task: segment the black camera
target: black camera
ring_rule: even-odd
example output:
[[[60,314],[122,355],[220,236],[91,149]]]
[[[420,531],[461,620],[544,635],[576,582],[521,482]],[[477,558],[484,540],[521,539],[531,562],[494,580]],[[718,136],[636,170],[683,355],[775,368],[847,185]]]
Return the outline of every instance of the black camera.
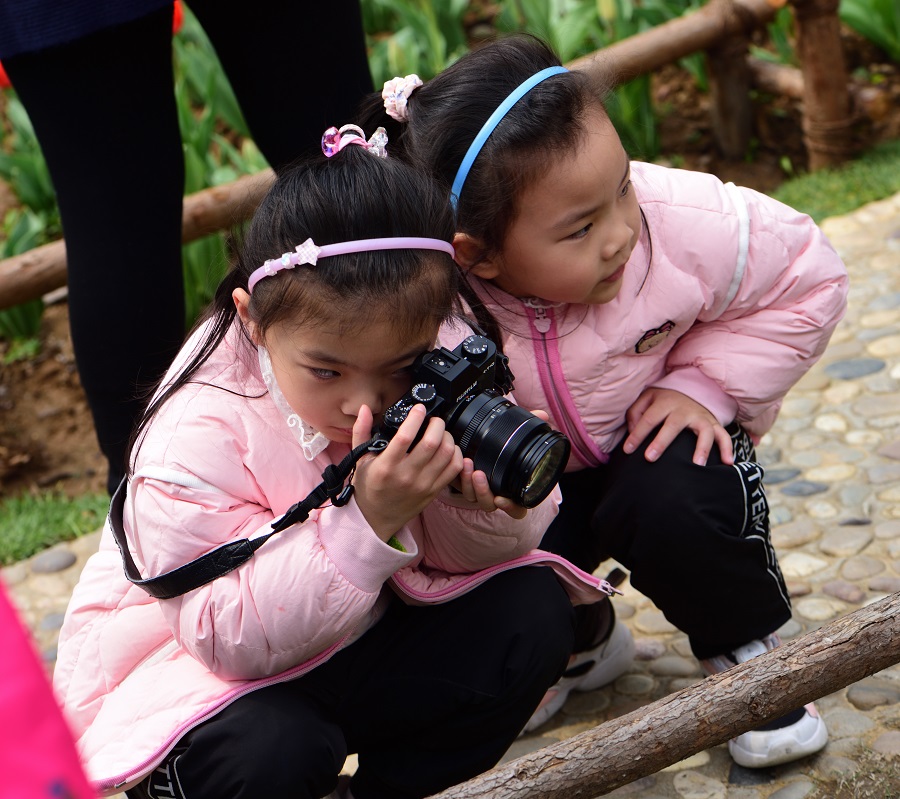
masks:
[[[493,341],[481,335],[471,335],[453,350],[439,348],[420,355],[413,367],[414,386],[407,394],[384,412],[382,425],[376,434],[373,449],[384,448],[416,403],[426,406],[427,418],[435,416],[442,418],[464,456],[473,459],[475,470],[483,470],[495,495],[507,497],[528,509],[540,504],[556,485],[568,461],[571,445],[564,435],[554,430],[544,421],[505,398],[513,386],[513,376],[509,369],[507,357],[498,351]]]

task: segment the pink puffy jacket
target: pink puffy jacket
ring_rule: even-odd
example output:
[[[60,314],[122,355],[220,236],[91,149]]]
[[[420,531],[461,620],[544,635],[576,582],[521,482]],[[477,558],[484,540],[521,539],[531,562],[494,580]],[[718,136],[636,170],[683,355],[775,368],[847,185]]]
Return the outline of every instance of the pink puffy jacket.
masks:
[[[396,534],[406,553],[387,545],[374,534],[353,500],[344,507],[327,507],[269,539],[243,566],[181,597],[158,601],[127,580],[108,523],[98,551],[88,562],[73,595],[60,638],[54,686],[72,724],[89,776],[103,794],[125,789],[152,770],[187,731],[242,694],[307,672],[376,623],[386,582],[414,602],[446,602],[502,569],[543,562],[556,569],[574,601],[595,601],[611,591],[606,583],[575,569],[556,556],[532,550],[555,515],[559,490],[517,522],[500,512],[486,514],[447,494]],[[308,461],[285,416],[265,386],[256,352],[234,327],[194,380],[167,402],[153,421],[139,451],[124,510],[124,526],[135,562],[144,578],[167,572],[225,543],[269,532],[271,522],[318,485],[325,466],[341,461],[350,447],[333,444]],[[452,348],[469,332],[458,326],[442,331],[442,344]],[[191,350],[190,342],[172,369],[174,375]]]
[[[737,419],[757,441],[773,424],[786,391],[818,360],[846,307],[848,280],[844,264],[814,222],[807,216],[757,192],[723,183],[714,176],[633,162],[632,179],[646,224],[626,268],[621,289],[615,300],[603,305],[558,305],[512,297],[491,284],[473,279],[473,284],[504,330],[504,345],[515,379],[514,397],[522,407],[548,410],[556,427],[568,436],[574,446],[569,471],[599,465],[626,434],[625,413],[645,388],[655,386],[678,390],[708,408],[723,425]]]

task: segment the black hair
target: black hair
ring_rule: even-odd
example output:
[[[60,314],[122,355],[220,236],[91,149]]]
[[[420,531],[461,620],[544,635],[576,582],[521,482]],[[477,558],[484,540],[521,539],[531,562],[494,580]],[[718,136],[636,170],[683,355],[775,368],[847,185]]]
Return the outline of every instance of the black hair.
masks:
[[[219,285],[209,309],[196,326],[206,329],[202,339],[174,380],[159,391],[142,414],[131,440],[131,462],[143,431],[163,404],[179,389],[189,383],[235,323],[237,313],[231,293],[237,288],[247,289],[249,276],[268,259],[277,259],[311,237],[317,246],[360,239],[405,236],[436,238],[451,243],[454,232],[452,214],[443,191],[428,175],[397,158],[380,158],[359,146],[349,145],[329,159],[320,154],[281,172],[259,205],[245,232],[234,234],[238,244],[231,269]],[[299,266],[262,279],[253,289],[248,310],[261,340],[272,325],[288,322],[299,327],[327,323],[345,331],[358,331],[374,321],[389,320],[399,338],[414,336],[460,314],[459,274],[449,254],[440,251],[410,249],[361,252],[323,258],[314,266]],[[252,346],[249,335],[244,331],[247,344]]]
[[[483,242],[486,255],[501,251],[506,234],[515,219],[521,190],[542,175],[559,153],[566,151],[584,135],[586,115],[598,110],[605,114],[604,102],[612,83],[602,83],[599,70],[590,72],[577,70],[554,75],[535,86],[506,114],[488,138],[470,170],[458,201],[456,229]],[[562,65],[559,58],[547,44],[532,35],[518,34],[493,41],[473,51],[415,90],[408,99],[409,120],[402,128],[401,144],[404,157],[432,173],[448,192],[467,149],[489,117],[512,91],[526,80],[545,68]],[[384,110],[378,111],[379,96],[366,99],[362,112],[363,118],[386,126]]]

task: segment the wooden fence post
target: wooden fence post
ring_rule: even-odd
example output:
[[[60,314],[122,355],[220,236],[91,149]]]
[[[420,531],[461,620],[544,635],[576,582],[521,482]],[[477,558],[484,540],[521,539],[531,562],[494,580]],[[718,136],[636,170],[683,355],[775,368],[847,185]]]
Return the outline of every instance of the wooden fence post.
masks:
[[[750,96],[750,72],[747,61],[749,50],[749,36],[742,30],[725,37],[706,51],[707,70],[712,104],[711,119],[715,139],[723,155],[730,159],[741,159],[747,154],[752,132],[752,106]]]
[[[900,593],[894,593],[760,656],[597,727],[524,756],[436,795],[434,799],[592,799],[761,725],[807,703],[845,687],[900,661]]]
[[[839,0],[790,0],[794,10],[797,30],[797,50],[803,76],[803,130],[811,171],[843,163],[854,155],[853,126],[848,78],[840,37]]]

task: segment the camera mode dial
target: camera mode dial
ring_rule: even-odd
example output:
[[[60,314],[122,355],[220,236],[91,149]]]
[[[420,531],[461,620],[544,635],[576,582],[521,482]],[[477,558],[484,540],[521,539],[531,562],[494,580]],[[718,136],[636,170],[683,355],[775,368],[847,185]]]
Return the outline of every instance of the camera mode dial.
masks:
[[[424,404],[427,404],[434,400],[437,394],[435,386],[429,383],[421,383],[414,386],[411,390],[411,395],[415,400]]]
[[[462,348],[464,352],[470,355],[482,355],[488,350],[489,344],[489,340],[483,336],[477,335],[471,335],[462,342]]]
[[[395,426],[399,426],[407,417],[412,404],[407,402],[399,402],[386,410],[384,414],[384,419],[386,423]]]

